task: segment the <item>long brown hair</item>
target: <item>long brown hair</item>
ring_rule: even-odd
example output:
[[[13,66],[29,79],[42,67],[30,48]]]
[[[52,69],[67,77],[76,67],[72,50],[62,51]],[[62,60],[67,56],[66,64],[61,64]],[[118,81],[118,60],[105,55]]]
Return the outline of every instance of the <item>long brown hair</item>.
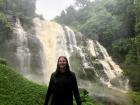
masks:
[[[56,71],[58,74],[60,71],[59,63],[58,63],[60,58],[64,58],[66,61],[66,70],[65,68],[66,73],[70,73],[70,70],[68,61],[66,57],[65,56],[61,56],[58,58]]]

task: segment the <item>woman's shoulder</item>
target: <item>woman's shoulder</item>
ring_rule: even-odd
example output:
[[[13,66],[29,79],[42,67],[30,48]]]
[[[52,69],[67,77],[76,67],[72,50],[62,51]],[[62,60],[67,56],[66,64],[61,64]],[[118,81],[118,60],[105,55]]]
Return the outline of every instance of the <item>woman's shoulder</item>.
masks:
[[[71,76],[72,75],[74,75],[76,74],[72,71],[70,71]]]
[[[51,77],[54,77],[56,75],[56,71],[54,71],[53,73],[52,71]]]
[[[75,73],[71,71],[70,70],[70,75],[73,77],[75,77]]]

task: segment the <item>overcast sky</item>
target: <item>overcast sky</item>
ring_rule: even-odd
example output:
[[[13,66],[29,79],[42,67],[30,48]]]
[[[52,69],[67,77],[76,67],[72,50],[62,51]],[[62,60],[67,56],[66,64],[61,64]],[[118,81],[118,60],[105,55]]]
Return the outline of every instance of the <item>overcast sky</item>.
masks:
[[[72,4],[74,4],[74,0],[37,0],[36,7],[36,13],[41,14],[42,14],[44,18],[48,20],[52,19],[56,16],[60,14],[62,10],[63,10],[67,7]]]

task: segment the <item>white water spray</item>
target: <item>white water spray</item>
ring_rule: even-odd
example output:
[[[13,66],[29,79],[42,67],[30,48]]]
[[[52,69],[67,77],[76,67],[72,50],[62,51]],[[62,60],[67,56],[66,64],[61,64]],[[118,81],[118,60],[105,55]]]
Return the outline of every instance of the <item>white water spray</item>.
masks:
[[[22,26],[19,19],[17,17],[15,25],[14,32],[16,36],[17,47],[16,51],[16,55],[18,59],[19,64],[19,68],[22,74],[28,78],[30,78],[30,74],[29,76],[30,72],[30,58],[31,54],[29,49],[28,46],[27,35]]]

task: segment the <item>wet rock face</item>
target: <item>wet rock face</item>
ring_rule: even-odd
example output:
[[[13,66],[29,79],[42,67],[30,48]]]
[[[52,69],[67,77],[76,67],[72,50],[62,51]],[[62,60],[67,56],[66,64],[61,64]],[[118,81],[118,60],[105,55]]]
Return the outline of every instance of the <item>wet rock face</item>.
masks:
[[[41,52],[43,52],[42,49],[42,47],[39,40],[37,39],[35,35],[29,35],[28,38],[28,46],[30,50],[31,54],[31,72],[37,76],[41,77],[43,75],[41,69],[42,71],[42,65]]]
[[[14,34],[13,33],[13,27],[15,27],[16,19],[17,18],[19,18],[21,22],[22,19],[22,24],[26,24],[28,28],[28,24],[26,23],[31,23],[32,21],[32,19],[35,15],[35,8],[36,0],[1,0],[0,5],[1,14],[2,14],[5,21],[4,22],[6,21],[6,24],[2,24],[2,27],[0,29],[0,57],[2,57],[8,59],[8,63],[11,65],[16,66],[16,64],[18,65],[16,61],[16,57],[14,52],[16,51],[16,41],[17,40],[13,39]],[[10,31],[8,31],[9,29],[6,30],[7,24],[9,25],[12,30]],[[5,28],[2,28],[3,27]]]
[[[21,68],[25,66],[24,70],[28,69],[29,72],[27,73],[31,73],[33,77],[31,77],[33,81],[34,80],[43,80],[43,75],[41,69],[42,71],[42,64],[41,53],[39,52],[43,52],[42,49],[40,42],[36,36],[35,33],[35,31],[31,29],[28,29],[28,32],[24,29],[19,18],[16,17],[9,14],[7,16],[6,14],[9,23],[11,24],[12,30],[9,38],[3,40],[2,43],[1,45],[0,43],[0,57],[3,58],[7,59],[8,65],[9,65],[16,69],[17,71],[22,73],[21,70],[22,72]],[[31,60],[28,63],[27,59]],[[29,57],[26,56],[29,54]],[[35,78],[37,77],[38,79]],[[38,81],[41,82],[43,81]],[[18,21],[16,20],[18,19]]]

